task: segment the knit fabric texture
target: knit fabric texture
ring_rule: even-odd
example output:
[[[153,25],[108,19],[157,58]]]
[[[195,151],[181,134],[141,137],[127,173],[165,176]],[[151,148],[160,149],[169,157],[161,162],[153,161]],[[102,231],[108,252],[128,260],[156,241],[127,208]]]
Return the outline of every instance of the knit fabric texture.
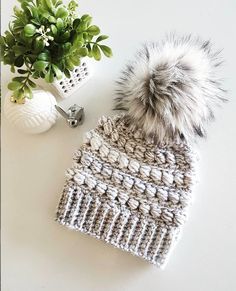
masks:
[[[179,237],[181,229],[186,220],[188,207],[191,201],[191,192],[194,176],[194,166],[195,154],[185,142],[174,142],[166,144],[158,145],[151,139],[145,139],[139,130],[132,132],[126,125],[124,115],[118,115],[114,117],[101,117],[96,128],[86,133],[84,143],[75,153],[73,166],[67,170],[65,186],[57,209],[56,220],[61,224],[73,229],[86,233],[104,241],[120,249],[127,251],[148,261],[160,267],[164,266],[172,248]]]

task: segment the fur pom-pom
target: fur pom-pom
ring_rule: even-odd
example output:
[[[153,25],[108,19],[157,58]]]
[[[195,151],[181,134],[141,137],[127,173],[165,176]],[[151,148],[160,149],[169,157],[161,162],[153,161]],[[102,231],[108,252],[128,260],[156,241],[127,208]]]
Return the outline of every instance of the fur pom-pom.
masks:
[[[223,97],[225,92],[221,87],[221,83],[215,75],[216,68],[222,63],[219,57],[219,52],[213,52],[209,41],[202,41],[198,38],[168,36],[165,41],[158,43],[149,43],[144,45],[143,49],[138,52],[135,60],[127,65],[118,82],[117,96],[115,100],[115,109],[127,110],[127,119],[132,129],[141,129],[146,136],[153,137],[159,142],[166,142],[177,138],[188,142],[192,142],[196,136],[204,137],[206,133],[205,124],[214,117],[215,106],[227,100]]]

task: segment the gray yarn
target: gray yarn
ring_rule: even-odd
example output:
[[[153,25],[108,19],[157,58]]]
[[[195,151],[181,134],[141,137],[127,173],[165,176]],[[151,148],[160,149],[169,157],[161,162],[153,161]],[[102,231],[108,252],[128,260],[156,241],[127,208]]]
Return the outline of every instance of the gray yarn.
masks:
[[[142,258],[160,267],[164,266],[172,248],[179,237],[180,231],[186,220],[187,211],[191,200],[191,192],[194,176],[194,163],[195,155],[186,143],[177,141],[171,143],[155,145],[154,140],[144,138],[140,130],[133,132],[125,125],[125,115],[113,117],[102,117],[97,127],[86,134],[84,143],[74,156],[74,164],[66,173],[67,178],[57,211],[56,220],[61,224],[73,229],[86,233]]]

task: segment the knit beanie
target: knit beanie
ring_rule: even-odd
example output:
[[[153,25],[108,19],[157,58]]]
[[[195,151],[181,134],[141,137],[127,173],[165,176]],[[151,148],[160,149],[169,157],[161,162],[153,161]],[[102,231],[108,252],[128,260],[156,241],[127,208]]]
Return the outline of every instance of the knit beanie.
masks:
[[[220,63],[218,54],[212,51],[210,43],[195,39],[190,36],[180,38],[173,36],[169,36],[162,42],[145,44],[137,54],[134,60],[127,65],[118,82],[117,97],[115,101],[115,109],[121,109],[125,112],[113,117],[101,117],[96,128],[85,134],[84,143],[74,154],[73,165],[66,173],[66,181],[56,214],[56,220],[67,227],[90,235],[106,242],[122,250],[127,251],[160,267],[164,266],[173,247],[179,238],[182,227],[185,223],[189,206],[191,202],[195,173],[195,144],[196,138],[205,136],[205,125],[214,115],[214,107],[224,101],[223,95],[224,91],[215,75],[215,70]]]

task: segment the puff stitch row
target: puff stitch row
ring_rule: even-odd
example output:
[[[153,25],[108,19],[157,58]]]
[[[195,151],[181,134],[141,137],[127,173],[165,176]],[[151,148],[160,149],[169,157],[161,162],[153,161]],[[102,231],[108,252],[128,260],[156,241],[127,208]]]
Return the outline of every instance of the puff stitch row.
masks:
[[[81,166],[82,165],[86,167],[90,168],[94,175],[99,174],[106,178],[110,181],[115,183],[115,185],[122,187],[128,191],[133,191],[139,194],[144,195],[149,199],[156,198],[160,201],[168,201],[172,203],[172,204],[176,204],[181,203],[182,205],[186,205],[189,203],[189,199],[188,195],[184,195],[185,192],[183,190],[175,191],[171,188],[163,187],[157,187],[150,183],[145,182],[138,178],[124,173],[105,164],[100,163],[100,162],[92,157],[89,153],[85,152],[80,152],[80,160],[81,165],[79,164],[77,162],[74,166],[74,169],[69,169],[66,174],[70,180],[77,172],[81,170]],[[76,157],[78,160],[78,155]]]
[[[103,116],[99,119],[98,124],[98,130],[101,129],[106,136],[107,136],[120,147],[124,148],[128,153],[132,153],[136,155],[141,159],[146,158],[150,162],[156,162],[161,165],[162,164],[167,164],[170,166],[176,164],[180,165],[184,167],[189,166],[189,161],[192,160],[192,154],[186,144],[182,143],[173,143],[173,147],[177,150],[181,150],[181,152],[185,152],[185,155],[178,155],[177,159],[171,150],[171,146],[156,147],[150,144],[151,140],[147,143],[143,141],[141,132],[138,130],[134,132],[127,131],[127,129],[123,121],[119,121],[120,117],[112,118]],[[136,143],[133,139],[140,139]]]
[[[129,170],[133,174],[139,174],[144,178],[149,178],[153,180],[153,182],[158,184],[162,181],[166,186],[170,186],[175,182],[178,187],[191,184],[189,178],[191,175],[187,177],[189,181],[185,181],[185,176],[182,171],[178,170],[172,170],[166,171],[168,170],[158,168],[154,166],[145,165],[137,160],[128,157],[126,153],[121,153],[117,150],[111,148],[105,143],[101,137],[97,135],[90,131],[88,136],[87,134],[86,144],[91,147],[91,150],[97,152],[103,160],[116,165],[120,169],[125,169]]]
[[[147,201],[141,201],[137,198],[131,197],[124,191],[119,191],[114,187],[113,187],[95,179],[93,176],[89,175],[82,171],[80,171],[73,176],[73,180],[80,186],[86,185],[90,190],[94,190],[100,195],[106,195],[111,201],[116,200],[123,205],[127,205],[132,210],[138,210],[144,215],[150,215],[154,218],[159,218],[164,220],[166,224],[174,224],[176,227],[180,224],[184,223],[186,216],[185,214],[169,208],[161,207],[156,204],[150,203]]]

